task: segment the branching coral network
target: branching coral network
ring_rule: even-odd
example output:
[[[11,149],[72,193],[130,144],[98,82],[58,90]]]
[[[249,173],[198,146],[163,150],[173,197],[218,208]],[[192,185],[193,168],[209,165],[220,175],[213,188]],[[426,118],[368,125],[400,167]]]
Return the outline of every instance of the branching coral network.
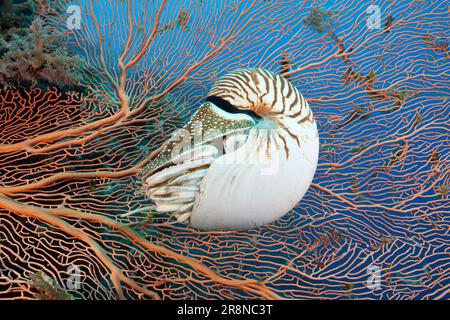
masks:
[[[386,4],[380,8],[381,27],[373,29],[366,24],[370,3],[349,0],[336,4],[283,1],[170,2],[162,1],[82,1],[82,29],[64,30],[67,4],[63,1],[46,8],[39,18],[64,32],[95,75],[87,74],[83,90],[30,87],[0,91],[0,298],[150,299],[249,298],[392,298],[449,298],[449,188],[449,100],[448,5],[440,1]],[[241,232],[204,232],[185,225],[167,223],[167,217],[149,213],[145,208],[151,204],[142,194],[138,173],[158,148],[202,102],[215,79],[226,72],[245,66],[263,67],[282,74],[297,86],[310,104],[318,122],[321,139],[319,167],[309,192],[292,212],[267,227]],[[378,268],[380,284],[375,288],[368,283],[374,267]],[[75,269],[80,283],[72,283]]]

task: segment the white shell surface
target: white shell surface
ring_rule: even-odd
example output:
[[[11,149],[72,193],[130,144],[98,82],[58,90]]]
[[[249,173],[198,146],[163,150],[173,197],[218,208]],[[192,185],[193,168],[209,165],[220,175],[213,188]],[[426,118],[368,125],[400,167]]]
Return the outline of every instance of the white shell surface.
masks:
[[[268,224],[279,218],[291,210],[302,198],[311,184],[317,165],[319,149],[319,140],[316,122],[305,122],[297,126],[301,145],[300,149],[295,139],[285,138],[289,152],[288,158],[283,151],[284,147],[281,142],[281,138],[276,138],[278,130],[263,130],[255,128],[251,130],[248,141],[241,147],[214,160],[211,164],[200,186],[199,194],[196,199],[190,221],[193,226],[208,230],[242,230]],[[262,135],[272,135],[272,143],[260,148]]]

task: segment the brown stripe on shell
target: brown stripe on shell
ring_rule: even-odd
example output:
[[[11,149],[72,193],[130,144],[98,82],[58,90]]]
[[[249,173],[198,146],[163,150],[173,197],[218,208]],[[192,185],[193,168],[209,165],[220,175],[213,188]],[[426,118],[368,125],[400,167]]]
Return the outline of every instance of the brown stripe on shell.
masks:
[[[314,123],[314,117],[310,109],[309,110],[307,115],[301,119],[296,122],[299,124],[300,124],[304,122],[307,122]]]
[[[286,158],[289,158],[289,149],[287,145],[286,139],[279,133],[278,134],[282,141],[284,146],[284,150],[286,155]]]
[[[299,147],[300,147],[300,141],[298,137],[299,136],[297,136],[290,131],[289,128],[288,128],[281,123],[279,125],[294,139],[295,139]]]
[[[263,69],[241,69],[225,76],[218,80],[210,92],[210,95],[216,95],[227,100],[238,108],[251,110],[263,117],[270,116],[283,115],[295,119],[300,116],[303,109],[308,107],[305,99],[292,84],[285,78]],[[267,101],[267,96],[273,91],[273,96],[272,101]],[[286,114],[286,111],[290,111],[294,114]],[[243,106],[241,101],[245,101]]]

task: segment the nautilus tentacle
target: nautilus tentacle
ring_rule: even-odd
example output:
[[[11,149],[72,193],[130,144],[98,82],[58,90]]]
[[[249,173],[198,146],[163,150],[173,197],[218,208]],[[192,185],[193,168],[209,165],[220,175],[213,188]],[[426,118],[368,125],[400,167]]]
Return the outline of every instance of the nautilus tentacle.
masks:
[[[157,211],[172,213],[179,219],[203,229],[244,229],[268,224],[287,213],[302,199],[312,181],[318,160],[319,141],[316,123],[308,103],[293,85],[283,77],[262,69],[240,69],[220,78],[213,86],[206,101],[186,126],[166,143],[158,156],[152,160],[142,174],[148,196],[156,203]]]

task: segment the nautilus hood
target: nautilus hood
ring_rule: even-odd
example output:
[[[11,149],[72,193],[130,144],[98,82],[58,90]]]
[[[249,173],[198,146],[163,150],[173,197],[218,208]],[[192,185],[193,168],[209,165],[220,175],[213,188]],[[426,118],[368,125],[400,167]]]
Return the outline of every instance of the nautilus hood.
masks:
[[[232,113],[228,110],[224,112],[223,108],[217,106],[218,102],[214,103],[210,101],[214,99],[207,99],[194,114],[189,122],[181,129],[176,131],[168,141],[163,145],[162,149],[155,158],[151,160],[147,166],[142,170],[141,175],[144,181],[156,171],[175,160],[182,150],[186,151],[196,146],[235,132],[251,128],[257,124],[257,120],[254,116],[243,113]]]

